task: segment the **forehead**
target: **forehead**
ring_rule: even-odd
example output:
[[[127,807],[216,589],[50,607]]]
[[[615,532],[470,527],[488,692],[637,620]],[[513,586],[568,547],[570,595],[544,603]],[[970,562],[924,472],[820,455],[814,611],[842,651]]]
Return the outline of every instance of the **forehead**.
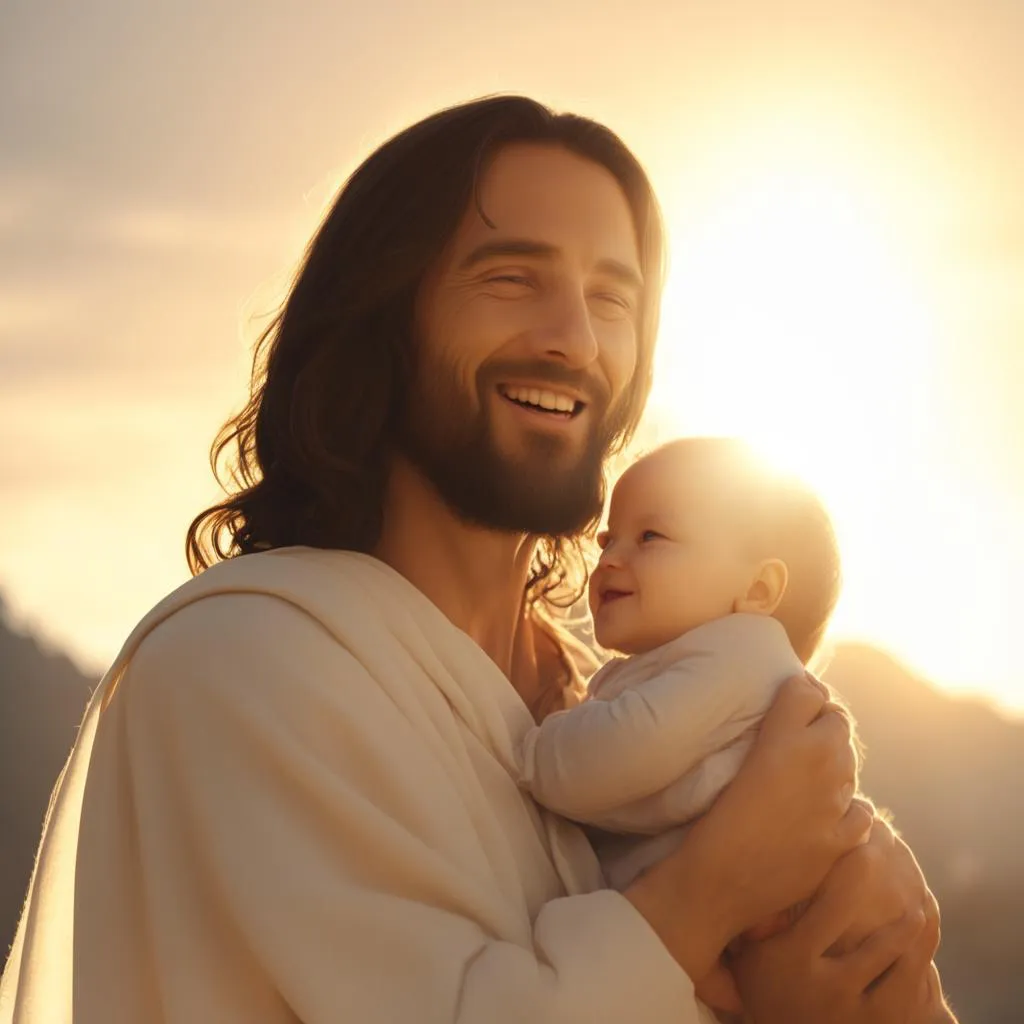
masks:
[[[609,170],[558,145],[516,143],[501,148],[487,164],[479,182],[479,206],[494,227],[485,222],[473,202],[467,209],[452,241],[451,256],[455,261],[478,245],[503,237],[523,238],[545,243],[586,261],[612,259],[638,268],[639,255],[632,213],[623,190]]]
[[[670,449],[657,452],[638,461],[623,474],[613,491],[610,511],[612,515],[635,515],[653,513],[664,515],[700,514],[702,510],[713,511],[721,500],[720,486],[716,486],[715,475],[699,460]]]

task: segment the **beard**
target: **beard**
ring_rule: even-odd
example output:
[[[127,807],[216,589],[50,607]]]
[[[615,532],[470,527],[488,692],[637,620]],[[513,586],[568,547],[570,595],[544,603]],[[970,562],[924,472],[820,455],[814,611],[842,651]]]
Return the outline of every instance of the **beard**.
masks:
[[[419,366],[398,431],[398,450],[428,479],[451,510],[465,522],[496,531],[549,536],[576,535],[603,512],[603,466],[615,438],[625,428],[624,401],[610,411],[607,385],[595,377],[554,364],[537,360],[483,364],[476,376],[477,400],[461,386],[452,366]],[[553,389],[569,385],[586,396],[587,412],[595,422],[576,458],[570,460],[568,439],[541,431],[524,431],[520,454],[503,453],[496,439],[487,400],[501,380],[525,379],[547,382]]]

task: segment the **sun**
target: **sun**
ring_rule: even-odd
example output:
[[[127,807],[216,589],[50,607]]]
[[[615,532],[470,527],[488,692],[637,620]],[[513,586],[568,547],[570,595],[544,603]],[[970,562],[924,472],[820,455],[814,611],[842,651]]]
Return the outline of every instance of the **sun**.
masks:
[[[977,677],[979,683],[1006,675],[982,624],[968,636],[965,615],[949,625],[948,593],[1000,594],[999,562],[967,546],[968,525],[977,515],[950,475],[941,411],[944,338],[936,311],[943,307],[923,272],[927,260],[896,234],[886,213],[886,199],[845,167],[812,167],[795,163],[768,165],[737,177],[672,233],[672,267],[664,300],[651,404],[658,435],[721,434],[744,437],[773,462],[798,473],[819,491],[832,515],[843,554],[845,585],[832,632],[881,643],[939,681]],[[992,665],[980,665],[979,651],[992,653]]]
[[[775,155],[750,153],[678,216],[670,221],[672,268],[666,287],[645,445],[687,433],[743,436],[770,461],[799,474],[819,491],[833,518],[842,554],[844,585],[831,630],[835,638],[856,638],[880,644],[936,683],[998,695],[1008,707],[1024,708],[1014,645],[1022,608],[1015,582],[1024,566],[1009,506],[983,482],[970,438],[947,412],[959,385],[946,322],[948,277],[929,276],[930,256],[919,239],[899,232],[908,222],[896,214],[915,200],[898,174],[887,181],[879,161],[860,167],[848,151],[826,159],[811,147],[777,146]]]
[[[820,490],[840,519],[870,520],[876,505],[872,490],[904,475],[926,443],[933,412],[937,333],[922,285],[913,272],[914,262],[887,227],[884,206],[870,190],[834,172],[783,164],[740,179],[673,237],[673,267],[664,299],[652,405],[676,432],[731,434],[746,438],[772,460],[796,471]]]
[[[895,460],[894,444],[905,449],[927,419],[928,378],[932,374],[935,333],[928,307],[900,249],[890,240],[878,206],[842,183],[791,168],[763,174],[713,208],[679,234],[673,249],[673,267],[664,302],[653,401],[683,428],[742,434],[774,457],[813,477],[835,475],[831,465]]]

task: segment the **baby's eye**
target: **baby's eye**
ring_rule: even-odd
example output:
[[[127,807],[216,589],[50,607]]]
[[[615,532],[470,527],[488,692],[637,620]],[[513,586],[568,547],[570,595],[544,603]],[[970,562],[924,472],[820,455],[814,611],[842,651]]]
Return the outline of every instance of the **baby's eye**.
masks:
[[[653,530],[648,529],[642,532],[640,539],[642,544],[655,539],[662,539],[663,535]]]

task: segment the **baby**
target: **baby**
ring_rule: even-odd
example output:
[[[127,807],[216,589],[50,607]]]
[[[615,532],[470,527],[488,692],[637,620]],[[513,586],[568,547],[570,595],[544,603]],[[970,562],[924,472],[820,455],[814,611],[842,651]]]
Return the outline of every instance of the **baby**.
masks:
[[[840,592],[840,563],[833,527],[819,499],[808,488],[763,466],[741,441],[725,438],[692,438],[671,442],[631,465],[613,490],[606,530],[597,537],[603,552],[590,581],[589,598],[597,643],[620,654],[591,677],[587,700],[576,708],[552,714],[528,734],[523,750],[523,783],[540,803],[567,817],[602,830],[591,835],[609,885],[620,890],[679,845],[690,823],[705,811],[735,775],[753,743],[758,725],[783,680],[803,671],[818,648]],[[763,937],[781,924],[767,922],[757,932]]]

